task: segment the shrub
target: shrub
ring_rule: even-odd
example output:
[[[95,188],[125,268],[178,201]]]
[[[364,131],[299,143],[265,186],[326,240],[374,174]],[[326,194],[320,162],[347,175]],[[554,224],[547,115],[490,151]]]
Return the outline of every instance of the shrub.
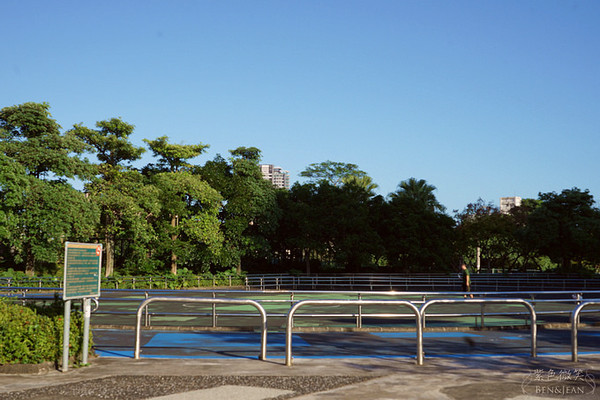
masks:
[[[0,300],[0,364],[11,364],[20,363],[35,364],[49,361],[58,362],[62,357],[63,329],[62,301],[58,300],[48,306],[25,306],[13,304],[5,300]],[[79,312],[72,312],[71,317],[69,357],[80,357],[82,350],[83,328],[83,315]]]

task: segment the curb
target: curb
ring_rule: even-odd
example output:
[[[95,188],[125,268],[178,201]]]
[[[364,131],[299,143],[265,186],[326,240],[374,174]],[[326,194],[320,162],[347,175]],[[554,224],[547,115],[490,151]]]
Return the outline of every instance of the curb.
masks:
[[[38,364],[8,364],[0,365],[0,374],[8,375],[31,374],[45,374],[51,371],[57,370],[57,365],[53,362],[45,362]]]

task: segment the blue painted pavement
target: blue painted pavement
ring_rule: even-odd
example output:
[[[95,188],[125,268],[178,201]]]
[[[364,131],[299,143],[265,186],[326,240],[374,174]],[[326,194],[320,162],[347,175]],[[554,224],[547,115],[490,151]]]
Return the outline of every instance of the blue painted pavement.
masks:
[[[416,349],[416,332],[331,332],[311,333],[295,333],[292,338],[293,356],[299,358],[398,358],[415,357]],[[200,332],[142,331],[141,358],[189,358],[201,359],[244,358],[257,359],[260,351],[260,332]],[[529,357],[531,350],[531,335],[529,331],[521,331],[433,332],[424,332],[423,345],[426,357],[481,357],[510,356]],[[94,333],[94,349],[99,357],[133,357],[134,343],[134,331],[125,331],[96,329]],[[538,333],[538,356],[551,355],[570,355],[570,330],[543,330]],[[600,354],[600,332],[581,331],[578,337],[580,354]],[[285,333],[274,332],[267,335],[267,358],[278,359],[285,357]]]

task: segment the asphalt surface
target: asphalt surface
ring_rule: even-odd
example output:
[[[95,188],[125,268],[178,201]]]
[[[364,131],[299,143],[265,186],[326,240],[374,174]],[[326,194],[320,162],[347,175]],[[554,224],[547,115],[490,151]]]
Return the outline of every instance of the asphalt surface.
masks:
[[[308,358],[346,358],[365,359],[382,357],[393,358],[415,359],[417,350],[416,332],[372,331],[330,332],[295,332],[292,336],[292,352],[294,359]],[[256,332],[148,330],[141,330],[141,358],[231,359],[258,359],[260,352],[260,333]],[[530,357],[532,348],[531,333],[530,329],[500,330],[447,330],[425,331],[423,337],[423,347],[426,357],[460,358],[509,356]],[[94,329],[94,348],[97,354],[103,357],[134,357],[135,330]],[[570,330],[538,327],[537,338],[537,356],[571,356],[571,345]],[[578,339],[578,353],[582,355],[600,355],[600,332],[593,327],[579,330]],[[267,358],[282,363],[285,356],[285,333],[269,332],[267,336]]]
[[[268,333],[267,361],[259,361],[259,334],[252,332],[185,332],[149,330],[142,333],[142,359],[133,360],[134,331],[120,330],[94,330],[95,350],[101,357],[91,359],[91,365],[62,372],[52,369],[35,374],[0,374],[0,399],[15,400],[130,399],[180,400],[197,399],[257,399],[456,399],[600,399],[600,346],[599,333],[590,328],[579,333],[579,363],[571,362],[568,331],[540,329],[538,339],[538,358],[530,357],[530,334],[527,330],[495,331],[456,331],[424,332],[425,365],[417,366],[415,360],[416,343],[415,332],[295,332],[293,339],[293,367],[285,366],[284,341],[280,333]]]
[[[90,366],[62,372],[54,371],[33,375],[0,375],[0,399],[17,400],[132,399],[166,399],[175,400],[198,399],[285,399],[290,398],[306,400],[369,399],[493,399],[600,399],[597,387],[600,383],[600,356],[586,356],[578,363],[572,363],[568,357],[492,357],[428,358],[423,366],[416,366],[413,360],[381,358],[353,359],[296,359],[293,367],[286,367],[279,362],[242,359],[201,360],[197,359],[158,359],[102,358],[94,359]]]

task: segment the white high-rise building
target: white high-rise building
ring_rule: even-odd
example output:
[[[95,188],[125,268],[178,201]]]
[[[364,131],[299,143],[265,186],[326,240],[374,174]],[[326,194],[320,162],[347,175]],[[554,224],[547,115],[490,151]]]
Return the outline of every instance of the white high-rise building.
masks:
[[[513,197],[501,197],[500,200],[500,212],[505,214],[510,212],[511,208],[517,207],[521,205],[521,197],[515,197],[517,196]]]
[[[289,171],[283,170],[283,168],[269,164],[261,164],[260,166],[263,178],[270,181],[275,187],[284,189],[289,190],[290,184]]]

